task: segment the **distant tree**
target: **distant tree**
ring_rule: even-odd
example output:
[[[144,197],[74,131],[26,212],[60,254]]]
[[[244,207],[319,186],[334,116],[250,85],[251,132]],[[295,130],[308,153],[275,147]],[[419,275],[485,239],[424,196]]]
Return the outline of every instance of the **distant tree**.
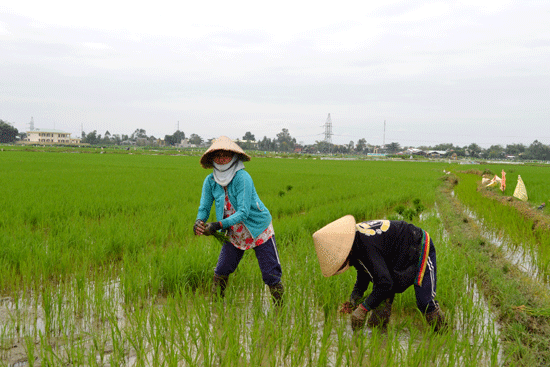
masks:
[[[131,140],[135,140],[138,138],[147,138],[146,130],[142,129],[136,129],[132,134],[130,138]]]
[[[203,141],[203,140],[199,135],[195,134],[191,134],[191,135],[189,139],[189,143],[199,146]]]
[[[466,155],[467,148],[466,146],[462,148],[458,147],[456,147],[453,152],[454,153],[458,156],[461,157],[465,157]]]
[[[290,133],[289,133],[288,129],[284,128],[283,128],[281,132],[277,135],[277,140],[278,146],[280,151],[292,151],[296,142],[296,139],[291,137]]]
[[[249,132],[246,132],[241,141],[236,143],[242,148],[242,149],[247,150],[258,148],[257,147],[255,143],[255,136]]]
[[[185,133],[183,131],[177,130],[173,135],[174,137],[177,141],[179,143],[183,140],[185,139]]]
[[[82,141],[83,143],[87,143],[91,145],[97,145],[101,143],[101,135],[98,135],[96,130],[93,131],[93,132],[86,134],[83,131],[83,137]]]
[[[2,120],[0,120],[0,143],[11,143],[15,141],[18,134],[18,130],[10,124]]]
[[[518,156],[522,153],[524,153],[526,149],[526,146],[522,144],[508,144],[507,146],[506,144],[505,152],[507,155]]]
[[[332,145],[332,153],[345,154],[349,152],[349,148],[348,145]]]
[[[400,144],[396,142],[393,142],[386,146],[387,151],[390,153],[396,153],[400,151],[401,149]]]
[[[350,141],[348,145],[348,148],[350,152],[354,150],[354,142],[352,141]]]
[[[470,156],[475,157],[481,157],[482,148],[478,145],[475,143],[471,143],[467,148],[469,152]]]
[[[505,153],[504,152],[504,148],[500,145],[493,145],[487,149],[486,152],[488,158],[493,159],[503,158]]]
[[[262,140],[258,142],[258,149],[260,150],[267,151],[271,151],[273,150],[272,146],[272,142],[271,139],[270,139],[265,136],[264,136]]]
[[[317,151],[321,153],[333,153],[334,151],[334,145],[325,141],[316,141]]]
[[[247,131],[243,137],[242,140],[249,141],[255,141],[255,137],[251,132]]]
[[[526,153],[526,158],[530,159],[539,160],[550,160],[550,146],[542,144],[542,143],[537,140],[536,140],[527,148]]]
[[[439,144],[433,147],[433,150],[444,151],[452,150],[454,146],[453,145],[452,143],[442,143],[444,144]]]
[[[103,144],[112,144],[111,137],[111,135],[109,131],[106,131],[103,138],[101,142]]]
[[[164,140],[166,145],[169,146],[173,146],[177,144],[177,143],[173,135],[165,135]]]
[[[356,151],[360,153],[361,152],[366,148],[366,139],[364,138],[362,138],[358,140],[356,146]]]

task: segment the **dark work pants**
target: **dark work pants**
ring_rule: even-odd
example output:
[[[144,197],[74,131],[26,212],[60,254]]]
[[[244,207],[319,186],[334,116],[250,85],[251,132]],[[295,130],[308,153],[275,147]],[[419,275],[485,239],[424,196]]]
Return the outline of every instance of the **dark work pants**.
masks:
[[[426,268],[422,282],[422,286],[414,285],[415,292],[416,296],[417,306],[421,312],[426,313],[432,312],[434,310],[439,306],[435,299],[436,295],[437,272],[436,261],[436,251],[433,243],[430,238],[430,248],[428,256]]]
[[[269,286],[273,286],[277,284],[281,281],[282,272],[274,235],[268,241],[254,248],[257,260],[262,274],[262,278],[265,284]],[[244,250],[238,249],[229,242],[225,242],[220,253],[215,271],[215,275],[227,276],[234,272],[237,268],[244,254]]]

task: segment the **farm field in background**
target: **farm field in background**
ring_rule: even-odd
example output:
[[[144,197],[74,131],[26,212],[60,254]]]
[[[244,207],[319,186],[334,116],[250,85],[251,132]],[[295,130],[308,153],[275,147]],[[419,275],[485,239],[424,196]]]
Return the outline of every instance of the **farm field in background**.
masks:
[[[215,239],[191,235],[204,177],[210,172],[200,167],[197,156],[169,155],[106,154],[6,151],[0,153],[2,199],[0,203],[0,365],[126,365],[209,366],[268,365],[272,366],[345,365],[433,365],[488,366],[505,364],[512,346],[502,344],[495,311],[486,298],[467,259],[455,255],[454,241],[445,226],[436,192],[445,179],[444,169],[454,171],[461,180],[463,167],[445,162],[355,161],[263,158],[255,157],[244,165],[252,176],[260,197],[272,213],[286,290],[284,308],[274,313],[252,251],[247,251],[238,271],[231,276],[224,303],[211,303],[209,288],[220,247]],[[366,329],[361,336],[352,336],[348,317],[338,313],[338,306],[349,297],[355,278],[354,270],[327,279],[321,275],[311,237],[313,231],[348,213],[360,220],[406,217],[432,234],[438,253],[438,298],[453,327],[453,332],[438,334],[431,332],[416,309],[413,289],[397,296],[388,333]],[[529,188],[527,167],[515,167],[525,180],[529,195],[539,199],[536,186]],[[460,182],[455,188],[456,196],[462,199]],[[547,171],[533,169],[533,178]],[[511,174],[508,183],[513,193]]]
[[[494,236],[509,242],[510,252],[518,249],[532,259],[526,260],[533,263],[525,267],[536,267],[537,276],[547,284],[550,280],[550,237],[548,233],[550,229],[550,222],[547,215],[550,205],[550,171],[547,166],[496,165],[481,165],[474,170],[465,170],[457,169],[460,182],[455,188],[455,192],[460,200],[473,211],[480,220],[494,230]],[[481,184],[481,176],[493,177],[496,173],[500,178],[504,169],[506,176],[506,186],[503,192],[498,186],[485,188]],[[523,202],[513,197],[520,174],[529,198],[528,202]],[[538,209],[542,203],[546,203],[543,208]]]

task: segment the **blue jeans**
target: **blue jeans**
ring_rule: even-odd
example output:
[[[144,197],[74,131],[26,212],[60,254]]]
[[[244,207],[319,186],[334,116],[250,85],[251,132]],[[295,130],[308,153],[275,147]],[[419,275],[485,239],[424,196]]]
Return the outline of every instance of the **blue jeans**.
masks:
[[[262,275],[262,278],[265,284],[269,286],[273,286],[277,284],[281,281],[282,272],[274,235],[269,240],[259,246],[255,247],[254,249]],[[234,272],[237,268],[244,254],[244,250],[238,249],[229,242],[225,242],[220,253],[215,271],[215,275],[227,276]]]

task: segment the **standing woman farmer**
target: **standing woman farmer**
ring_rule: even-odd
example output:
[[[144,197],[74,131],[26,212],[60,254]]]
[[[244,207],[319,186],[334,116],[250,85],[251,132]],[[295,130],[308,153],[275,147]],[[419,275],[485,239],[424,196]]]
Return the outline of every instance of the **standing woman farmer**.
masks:
[[[249,161],[250,157],[235,143],[227,137],[221,136],[213,142],[211,146],[202,156],[200,162],[204,169],[213,168],[213,172],[204,180],[198,213],[193,229],[196,235],[212,235],[219,230],[224,230],[229,240],[223,244],[214,274],[212,291],[215,295],[219,294],[223,299],[229,275],[235,271],[243,256],[245,250],[254,249],[262,275],[263,281],[269,288],[275,305],[282,306],[284,289],[281,279],[282,272],[276,245],[271,214],[257,195],[251,176],[245,171],[243,162]],[[215,202],[216,222],[205,223],[210,215],[211,207]]]
[[[347,215],[325,226],[313,234],[314,243],[323,275],[326,277],[342,273],[352,265],[357,271],[357,279],[350,298],[351,307],[355,309],[351,315],[351,326],[354,331],[361,329],[365,325],[367,313],[371,312],[367,325],[371,327],[379,326],[385,328],[389,322],[394,295],[403,292],[413,284],[418,308],[423,313],[429,325],[438,331],[446,328],[445,318],[435,298],[437,277],[436,258],[435,247],[428,233],[422,229],[404,221],[376,220],[356,223],[353,216]],[[373,285],[372,292],[363,300],[361,300],[371,281]]]

